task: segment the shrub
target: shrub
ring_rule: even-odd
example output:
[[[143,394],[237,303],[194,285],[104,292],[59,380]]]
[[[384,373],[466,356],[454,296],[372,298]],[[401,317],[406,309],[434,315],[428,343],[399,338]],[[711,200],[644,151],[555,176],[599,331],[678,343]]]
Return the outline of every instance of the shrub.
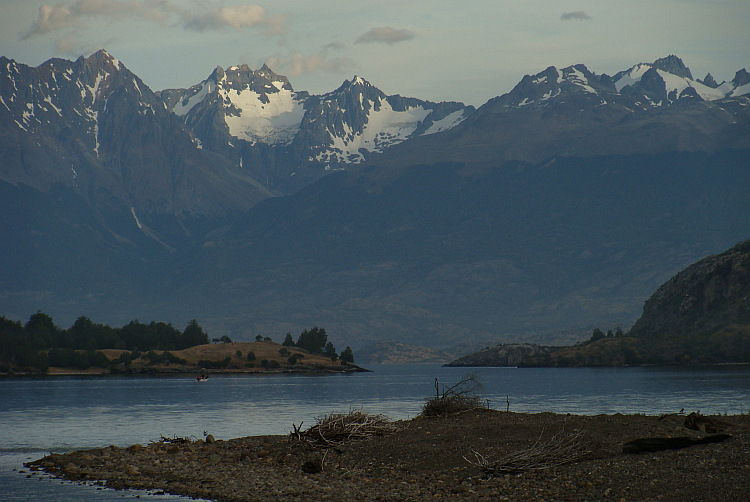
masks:
[[[452,414],[481,407],[481,398],[476,392],[481,388],[481,384],[475,374],[470,374],[465,376],[457,383],[450,387],[443,385],[442,393],[437,379],[435,380],[436,396],[427,400],[422,410],[422,416],[438,416],[448,414]]]
[[[256,357],[253,351],[250,351],[247,355],[246,357],[248,361],[253,361],[257,358]]]

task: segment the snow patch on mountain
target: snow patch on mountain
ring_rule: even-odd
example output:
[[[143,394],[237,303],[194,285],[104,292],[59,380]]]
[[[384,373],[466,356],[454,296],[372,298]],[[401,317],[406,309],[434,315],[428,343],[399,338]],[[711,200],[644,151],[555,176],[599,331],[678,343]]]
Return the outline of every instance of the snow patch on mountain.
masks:
[[[199,103],[210,93],[215,89],[216,85],[212,80],[206,80],[201,83],[198,88],[194,89],[194,94],[178,102],[174,107],[172,111],[179,116],[183,116],[190,112],[191,109]]]
[[[710,87],[702,83],[687,77],[679,76],[660,69],[655,68],[649,64],[641,63],[622,73],[620,77],[615,81],[615,85],[617,92],[621,92],[626,86],[633,86],[639,83],[646,72],[653,68],[665,83],[667,94],[672,101],[680,97],[686,89],[692,88],[698,96],[704,100],[711,101],[722,99],[727,97],[740,95],[731,83],[725,82],[715,88]]]
[[[231,104],[225,118],[230,134],[237,138],[246,140],[252,143],[261,142],[271,144],[290,143],[298,131],[304,115],[304,102],[295,99],[295,93],[282,87],[284,82],[273,82],[275,92],[266,93],[267,104],[263,102],[259,93],[248,89],[242,91],[220,90],[219,94]]]
[[[743,85],[736,88],[732,91],[729,93],[729,97],[735,97],[750,94],[750,83]]]
[[[594,94],[598,94],[596,90],[589,85],[587,77],[581,71],[576,68],[572,66],[563,70],[563,79],[570,83],[578,86],[584,90],[582,91]]]
[[[676,96],[680,96],[684,90],[690,87],[694,89],[701,98],[707,101],[711,101],[725,98],[725,93],[717,89],[713,89],[698,82],[693,80],[668,73],[662,70],[656,70],[666,84],[668,96],[675,92]]]
[[[623,88],[629,85],[633,85],[640,81],[641,77],[652,67],[648,64],[638,64],[626,71],[615,83],[616,92],[621,92]]]
[[[427,135],[436,133],[448,130],[460,124],[466,117],[465,110],[457,110],[440,120],[434,121],[430,127],[426,130],[424,134]]]
[[[374,106],[370,106],[370,112],[361,133],[355,133],[347,123],[343,124],[343,134],[337,134],[329,130],[332,143],[326,150],[318,154],[314,159],[320,162],[332,162],[361,163],[365,157],[361,150],[374,153],[380,153],[386,148],[403,141],[411,135],[432,111],[421,106],[409,108],[403,111],[396,111],[387,100],[380,100],[379,110]],[[461,118],[454,115],[462,112],[455,112],[445,118],[443,122],[439,121],[435,124],[436,128],[433,132],[443,130],[451,123],[455,123]]]

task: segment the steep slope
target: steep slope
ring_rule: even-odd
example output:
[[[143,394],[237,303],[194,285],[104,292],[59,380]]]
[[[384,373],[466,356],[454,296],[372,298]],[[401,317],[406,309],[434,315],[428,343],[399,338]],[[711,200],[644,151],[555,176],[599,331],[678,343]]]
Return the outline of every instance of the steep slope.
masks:
[[[21,183],[43,191],[57,183],[73,188],[95,207],[121,204],[132,208],[143,222],[152,214],[180,214],[220,215],[248,208],[270,194],[251,179],[238,173],[227,160],[196,148],[181,124],[149,89],[118,60],[102,50],[87,58],[80,58],[75,62],[53,59],[34,69],[3,58],[0,63],[0,179],[13,184]]]
[[[713,155],[697,154],[561,159],[539,166],[521,163],[486,166],[447,164],[404,168],[373,166],[351,169],[325,177],[293,196],[265,201],[202,248],[194,269],[209,270],[211,280],[191,285],[196,309],[216,309],[209,317],[240,340],[245,332],[285,332],[307,325],[323,325],[332,333],[343,330],[357,346],[383,339],[442,347],[491,340],[551,342],[578,341],[597,324],[628,326],[635,320],[647,295],[676,270],[749,234],[750,201],[743,188],[750,182],[746,150]]]
[[[1,57],[0,62],[0,229],[1,253],[0,293],[7,311],[14,312],[20,301],[36,302],[50,294],[73,305],[81,298],[98,298],[108,310],[107,301],[138,302],[165,260],[169,260],[174,251],[203,241],[204,234],[237,213],[272,195],[246,174],[237,171],[229,160],[196,147],[180,120],[122,63],[102,50],[87,58],[70,61],[53,58],[35,69]]]
[[[345,81],[338,89],[320,96],[294,91],[287,78],[276,74],[265,65],[255,71],[243,65],[223,70],[220,66],[204,81],[186,90],[168,89],[159,93],[169,109],[182,118],[202,147],[235,160],[247,171],[273,188],[284,193],[294,192],[330,171],[359,163],[373,153],[379,153],[410,138],[450,129],[465,119],[474,109],[459,103],[435,103],[398,96],[388,96],[360,77]]]
[[[731,325],[750,325],[750,241],[745,241],[723,253],[706,257],[677,274],[658,289],[645,304],[642,315],[630,331],[628,335],[645,338],[678,334],[685,335],[702,332],[713,332]]]

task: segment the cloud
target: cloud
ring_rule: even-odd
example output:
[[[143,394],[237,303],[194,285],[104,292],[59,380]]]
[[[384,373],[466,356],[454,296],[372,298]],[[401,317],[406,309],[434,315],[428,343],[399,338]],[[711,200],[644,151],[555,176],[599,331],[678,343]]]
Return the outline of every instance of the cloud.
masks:
[[[274,35],[280,35],[286,33],[286,16],[268,17],[264,8],[258,5],[242,5],[231,7],[224,7],[187,17],[184,24],[186,28],[198,31],[204,31],[210,29],[217,29],[230,28],[238,30],[245,28],[262,27],[267,34]]]
[[[560,19],[565,21],[570,20],[576,20],[580,21],[587,20],[591,19],[591,16],[587,15],[584,11],[575,11],[573,12],[563,13],[560,18]]]
[[[324,47],[325,50],[340,50],[345,48],[346,47],[344,43],[336,41],[332,42],[331,42]]]
[[[290,77],[297,77],[303,74],[307,74],[321,72],[337,73],[342,72],[349,72],[356,68],[356,63],[349,58],[328,58],[325,52],[308,55],[304,55],[298,52],[295,52],[287,56],[274,55],[267,59],[266,64],[275,71],[282,73]]]
[[[280,35],[286,32],[286,16],[268,16],[263,6],[250,4],[209,9],[187,9],[180,7],[168,0],[78,0],[70,4],[42,5],[39,9],[37,18],[20,38],[24,40],[47,33],[69,29],[75,26],[81,27],[92,18],[99,17],[109,21],[132,18],[164,24],[171,20],[187,29],[198,31],[229,29],[239,30],[257,28],[262,29],[267,35]]]
[[[74,21],[74,17],[66,6],[59,4],[54,6],[47,5],[43,5],[39,7],[37,20],[33,22],[31,26],[27,32],[21,36],[22,41],[33,36],[67,28],[72,25]]]
[[[83,54],[91,54],[109,45],[113,41],[111,40],[103,42],[105,43],[93,45],[89,43],[85,43],[78,38],[75,33],[68,33],[54,41],[54,46],[58,54],[71,56],[69,57],[73,58]]]
[[[390,27],[380,27],[378,28],[374,28],[364,34],[357,39],[355,43],[385,43],[391,45],[395,43],[406,41],[415,38],[415,33],[407,29],[397,29]]]

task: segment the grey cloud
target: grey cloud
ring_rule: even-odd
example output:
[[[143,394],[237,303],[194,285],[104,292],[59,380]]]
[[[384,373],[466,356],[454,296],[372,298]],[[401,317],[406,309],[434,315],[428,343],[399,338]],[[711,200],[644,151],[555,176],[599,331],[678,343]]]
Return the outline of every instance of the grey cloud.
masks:
[[[390,27],[380,27],[378,28],[374,28],[364,34],[357,39],[355,43],[385,43],[391,45],[395,43],[406,41],[415,38],[415,33],[407,29],[397,29]]]
[[[560,18],[562,20],[579,20],[577,21],[588,20],[592,17],[588,15],[583,11],[575,11],[573,12],[563,13]]]
[[[269,17],[263,7],[258,5],[242,5],[240,6],[224,7],[197,14],[186,16],[184,26],[195,31],[202,31],[213,29],[233,28],[237,30],[260,27],[269,35],[280,35],[286,32],[286,16]]]
[[[345,48],[346,47],[344,43],[335,41],[324,46],[324,50],[340,50]]]
[[[37,19],[32,24],[28,31],[20,37],[23,41],[34,36],[58,30],[67,28],[73,24],[75,19],[68,7],[59,4],[54,6],[48,5],[43,5],[39,7]]]
[[[56,31],[60,31],[85,24],[90,18],[97,17],[111,19],[133,18],[162,23],[174,19],[185,28],[200,31],[229,28],[239,30],[247,28],[259,28],[269,35],[280,35],[286,31],[286,16],[268,16],[264,8],[258,5],[242,5],[210,9],[190,10],[178,6],[168,0],[78,0],[70,4],[43,5],[39,9],[37,18],[21,37],[22,40]]]
[[[275,55],[267,59],[266,64],[275,71],[280,71],[290,77],[295,77],[305,74],[324,72],[338,73],[343,72],[349,72],[356,67],[356,63],[349,58],[328,58],[325,53],[321,53],[305,55],[295,52],[286,56]]]

